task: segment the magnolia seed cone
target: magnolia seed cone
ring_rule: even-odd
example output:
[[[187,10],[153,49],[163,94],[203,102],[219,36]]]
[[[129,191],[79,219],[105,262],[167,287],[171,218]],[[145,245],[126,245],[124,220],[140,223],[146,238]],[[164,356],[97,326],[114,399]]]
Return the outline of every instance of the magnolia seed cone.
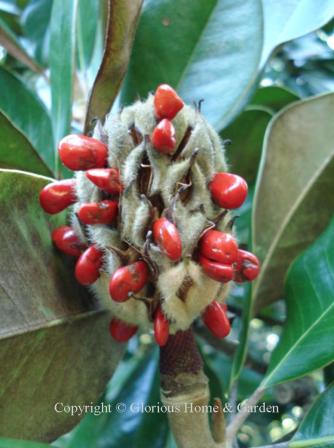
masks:
[[[176,132],[176,145],[172,154],[164,154],[156,150],[149,141],[156,124],[152,95],[144,102],[137,102],[118,113],[107,116],[105,124],[97,123],[93,136],[106,144],[108,148],[108,166],[119,169],[124,190],[119,197],[119,211],[116,225],[111,226],[101,225],[85,225],[85,235],[76,215],[81,204],[105,200],[104,193],[89,180],[84,171],[76,172],[76,192],[78,200],[74,207],[71,223],[84,242],[97,245],[105,253],[101,276],[91,287],[95,294],[109,305],[114,316],[126,322],[146,329],[152,326],[152,318],[159,305],[170,322],[170,334],[180,330],[186,330],[213,300],[224,301],[229,286],[211,279],[205,274],[197,261],[197,247],[200,236],[222,210],[213,203],[208,186],[215,172],[227,171],[222,141],[196,108],[184,106],[172,121]],[[150,267],[150,280],[138,294],[121,303],[110,300],[108,289],[110,278],[117,269],[125,264],[144,258]],[[182,242],[182,258],[177,262],[171,261],[149,237],[154,220],[165,215],[177,226]],[[229,221],[232,217],[227,214],[217,225],[218,230],[230,233]]]

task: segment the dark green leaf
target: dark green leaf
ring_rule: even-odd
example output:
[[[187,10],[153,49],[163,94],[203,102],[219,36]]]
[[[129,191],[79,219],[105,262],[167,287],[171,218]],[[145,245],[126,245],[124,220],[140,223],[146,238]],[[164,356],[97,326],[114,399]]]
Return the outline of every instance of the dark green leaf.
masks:
[[[10,439],[0,438],[0,448],[43,448],[50,447],[50,445],[38,443],[37,442],[18,440]]]
[[[74,64],[75,31],[76,15],[76,8],[77,4],[76,0],[68,0],[65,2],[61,0],[53,0],[51,19],[50,56],[50,67],[52,106],[52,118],[54,134],[54,144],[57,145],[61,138],[69,133],[72,115],[72,95]],[[56,172],[58,175],[58,168]]]
[[[325,385],[327,385],[331,384],[334,380],[334,362],[332,363],[331,363],[325,367],[323,372],[324,376],[324,381]]]
[[[283,291],[284,276],[291,261],[321,233],[328,223],[334,208],[334,196],[332,192],[332,184],[334,173],[334,128],[332,124],[332,113],[334,106],[334,94],[327,94],[293,104],[282,110],[271,123],[267,129],[259,174],[255,194],[253,210],[253,250],[263,262],[259,278],[253,283],[253,294],[257,309],[282,297]]]
[[[98,399],[122,353],[122,345],[113,343],[108,332],[109,312],[104,304],[89,296],[87,290],[79,286],[73,279],[73,263],[58,254],[52,246],[50,235],[51,230],[63,223],[64,216],[57,216],[49,219],[39,206],[38,195],[41,188],[51,179],[18,171],[0,170],[0,181],[1,242],[0,251],[0,379],[1,410],[0,433],[5,437],[49,441],[72,428],[80,417],[56,412],[54,408],[56,403],[82,405]]]
[[[334,442],[333,420],[334,410],[334,383],[329,388],[322,393],[311,408],[303,420],[297,432],[289,443],[289,448],[300,448],[313,447],[334,448]]]
[[[227,127],[221,134],[224,138],[231,139],[232,143],[227,149],[227,154],[228,160],[231,166],[231,170],[246,179],[249,184],[253,184],[255,182],[259,164],[264,136],[266,128],[272,116],[270,112],[262,108],[253,108],[245,111],[234,120],[232,124]]]
[[[97,27],[97,23],[99,19],[99,14],[100,4],[94,0],[78,0],[77,36],[77,47],[78,65],[81,70],[86,70],[89,64],[93,54],[94,46],[96,39]]]
[[[0,100],[0,110],[8,117],[15,127],[19,129],[29,140],[36,149],[49,168],[53,170],[54,163],[52,129],[49,116],[44,106],[37,96],[23,84],[20,80],[4,69],[0,68],[0,87],[1,91]]]
[[[286,284],[287,318],[279,344],[273,353],[268,372],[263,383],[264,386],[269,386],[289,380],[306,374],[329,363],[334,361],[334,347],[331,335],[334,324],[334,303],[333,299],[334,283],[334,219],[331,224],[321,237],[294,262],[288,273]]]
[[[274,48],[283,43],[301,36],[317,29],[328,22],[334,16],[334,4],[333,0],[322,0],[320,8],[318,2],[307,1],[303,0],[262,0],[264,15],[264,45],[262,57],[262,66]]]
[[[130,56],[138,20],[143,0],[109,0],[109,14],[104,55],[90,96],[85,125],[86,132],[92,128],[93,123],[96,118],[103,120],[105,116],[110,109],[115,99],[128,66]]]
[[[237,218],[235,224],[237,231],[238,240],[239,244],[243,244],[248,246],[249,242],[249,237],[251,220],[252,206],[254,191],[254,186],[249,186],[248,190],[248,194],[246,200],[238,210],[236,214]],[[236,171],[238,174],[240,172]]]
[[[269,109],[273,112],[278,112],[278,111],[292,102],[299,100],[299,98],[296,94],[289,90],[285,88],[277,86],[270,86],[268,87],[264,87],[257,90],[251,101],[252,106],[265,107]]]
[[[221,130],[243,108],[256,82],[262,49],[262,15],[261,0],[193,0],[190,8],[188,0],[165,0],[160,2],[146,0],[137,33],[129,70],[122,95],[123,102],[130,103],[139,96],[143,97],[156,88],[158,84],[165,82],[176,88],[185,100],[190,103],[204,99],[203,111],[212,124]]]
[[[0,112],[0,167],[3,168],[20,169],[47,176],[51,176],[52,174],[48,167],[43,162],[29,141],[24,134],[19,131],[4,114]]]
[[[111,413],[104,413],[100,415],[88,415],[69,437],[58,441],[54,446],[66,448],[90,448],[94,446],[101,448],[118,448],[122,446],[132,446],[138,448],[161,448],[167,440],[168,430],[166,414],[155,411],[144,411],[142,407],[158,405],[160,401],[159,388],[158,359],[158,351],[149,349],[143,351],[143,347],[141,351],[137,349],[135,354],[121,363],[101,402],[111,405]],[[122,403],[124,407],[124,412],[116,410],[117,403]]]

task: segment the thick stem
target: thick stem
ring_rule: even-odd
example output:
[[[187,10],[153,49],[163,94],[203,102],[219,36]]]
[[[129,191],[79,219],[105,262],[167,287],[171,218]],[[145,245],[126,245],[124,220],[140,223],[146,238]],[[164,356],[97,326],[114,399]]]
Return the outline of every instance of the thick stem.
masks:
[[[223,411],[220,400],[216,400],[213,408],[212,433],[210,428],[208,414],[211,409],[209,405],[209,395],[208,380],[203,371],[203,365],[191,329],[184,332],[180,331],[170,337],[166,345],[161,350],[160,364],[161,380],[161,395],[162,401],[168,408],[168,415],[171,429],[176,440],[178,448],[225,448],[225,427]]]

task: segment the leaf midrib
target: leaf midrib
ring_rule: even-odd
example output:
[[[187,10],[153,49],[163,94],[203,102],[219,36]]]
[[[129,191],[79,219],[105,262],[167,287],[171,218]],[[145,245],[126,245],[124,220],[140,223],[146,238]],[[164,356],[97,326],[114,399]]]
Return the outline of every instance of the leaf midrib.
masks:
[[[295,441],[292,440],[289,444],[289,448],[297,448],[314,447],[315,444],[320,445],[326,444],[329,442],[334,442],[334,436],[326,436],[324,437],[316,438],[303,440]]]
[[[270,384],[270,380],[279,369],[282,364],[288,359],[290,355],[293,351],[301,342],[304,339],[308,336],[319,323],[328,313],[334,309],[334,302],[331,302],[333,303],[328,306],[324,312],[319,315],[319,316],[308,329],[308,330],[303,333],[295,342],[285,354],[284,356],[270,373],[263,381],[261,385],[264,388],[274,384]]]

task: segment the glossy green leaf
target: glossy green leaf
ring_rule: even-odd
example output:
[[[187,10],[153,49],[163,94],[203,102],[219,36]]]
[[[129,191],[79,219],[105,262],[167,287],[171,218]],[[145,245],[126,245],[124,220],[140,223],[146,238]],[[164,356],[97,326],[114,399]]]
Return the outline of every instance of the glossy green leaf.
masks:
[[[269,110],[273,112],[277,112],[292,102],[299,100],[299,97],[293,92],[285,88],[277,86],[269,86],[267,87],[263,87],[257,90],[254,95],[251,101],[252,106],[260,107],[264,107]]]
[[[3,168],[20,169],[47,176],[51,176],[52,173],[39,156],[25,135],[18,129],[15,126],[4,114],[0,112],[0,167]]]
[[[0,17],[0,45],[6,49],[8,53],[28,67],[32,70],[36,72],[41,72],[41,68],[30,56],[25,50],[19,41],[16,36],[7,25],[5,21]]]
[[[289,443],[289,448],[302,448],[313,447],[334,448],[334,442],[333,420],[334,410],[334,383],[320,395],[307,414],[301,423],[298,430]]]
[[[50,445],[46,444],[37,443],[37,442],[28,441],[11,439],[0,438],[0,448],[43,448],[50,447]]]
[[[109,111],[118,93],[122,81],[127,69],[130,57],[138,20],[143,0],[109,0],[109,14],[107,27],[105,48],[103,58],[93,86],[89,101],[86,118],[85,129],[87,133],[92,127],[96,118],[100,120],[104,120],[105,116]],[[144,50],[149,52],[149,49]]]
[[[86,70],[92,57],[96,38],[97,27],[97,23],[99,19],[99,12],[100,7],[99,3],[94,0],[78,0],[77,34],[77,47],[78,65],[81,70]]]
[[[56,146],[62,137],[69,134],[72,115],[72,105],[74,62],[75,32],[77,0],[68,0],[65,2],[61,0],[53,0],[50,29],[51,34],[50,39],[50,74],[52,107],[52,119],[54,134],[54,143]],[[58,158],[56,158],[56,167],[58,167]]]
[[[256,82],[262,49],[262,9],[260,0],[193,0],[190,7],[188,0],[165,0],[160,2],[146,0],[136,36],[132,57],[122,96],[123,102],[130,103],[139,96],[143,97],[156,88],[158,84],[165,82],[177,89],[186,102],[190,103],[204,99],[203,113],[217,129],[221,129],[230,122],[233,117],[238,114],[245,104]]]
[[[232,144],[227,147],[227,156],[230,166],[230,170],[245,178],[250,185],[255,182],[261,155],[263,140],[266,128],[272,116],[270,112],[262,108],[250,108],[245,111],[234,120],[232,124],[225,128],[221,135],[224,138],[231,139]]]
[[[54,168],[53,143],[51,122],[47,111],[43,104],[35,94],[24,85],[20,80],[4,69],[0,68],[0,88],[1,92],[0,99],[0,109],[8,118],[13,124],[17,128],[26,136],[50,169]]]
[[[331,224],[316,242],[296,259],[288,273],[286,284],[287,318],[280,341],[272,356],[267,374],[263,385],[268,386],[286,381],[306,374],[329,363],[334,361],[334,349],[332,337],[334,322],[334,303],[333,299],[334,283],[334,219]]]
[[[328,22],[334,15],[334,0],[322,0],[321,3],[311,0],[262,0],[264,15],[264,42],[262,58],[262,66],[264,64],[274,48],[281,44],[306,34],[319,28]]]
[[[69,436],[59,440],[54,444],[58,448],[90,448],[94,446],[101,448],[118,448],[122,446],[132,446],[138,448],[158,448],[163,447],[168,435],[167,414],[149,411],[149,406],[158,405],[160,401],[158,365],[158,352],[157,348],[143,350],[143,346],[121,363],[108,387],[106,394],[102,398],[101,402],[110,405],[111,412],[98,415],[88,415],[81,423]],[[117,404],[121,404],[121,411],[117,411]],[[147,411],[143,411],[145,406],[148,406]]]
[[[334,174],[334,128],[332,124],[332,114],[334,106],[334,94],[327,94],[293,104],[282,110],[271,123],[266,132],[264,147],[254,200],[252,224],[253,239],[253,250],[263,262],[259,277],[253,284],[253,294],[257,309],[282,297],[284,277],[288,267],[297,254],[310,244],[324,229],[328,223],[334,208],[334,196],[332,192],[332,182]]]
[[[108,304],[100,303],[88,294],[87,290],[76,283],[73,277],[73,262],[60,255],[51,245],[50,231],[64,222],[64,216],[56,216],[51,219],[41,210],[38,199],[39,191],[51,179],[18,171],[0,170],[0,209],[1,213],[0,280],[0,389],[1,403],[0,434],[5,437],[49,441],[72,428],[80,417],[54,411],[54,407],[58,402],[82,405],[98,399],[122,354],[122,346],[112,342],[108,330],[109,313]]]

